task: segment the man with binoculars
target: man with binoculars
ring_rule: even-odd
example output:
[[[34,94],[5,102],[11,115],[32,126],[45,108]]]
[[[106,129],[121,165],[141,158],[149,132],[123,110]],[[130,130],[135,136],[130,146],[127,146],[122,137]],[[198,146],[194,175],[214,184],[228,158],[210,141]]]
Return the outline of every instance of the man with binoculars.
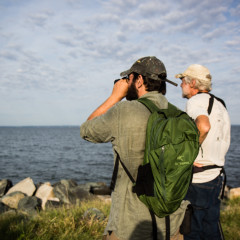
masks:
[[[87,121],[81,125],[81,137],[89,141],[96,143],[111,142],[113,147],[114,157],[115,162],[118,153],[121,160],[127,167],[132,176],[136,179],[138,168],[143,162],[145,146],[146,130],[148,120],[150,112],[144,105],[135,100],[142,97],[150,99],[159,109],[166,109],[168,106],[168,102],[165,96],[166,92],[166,82],[176,84],[167,79],[167,73],[164,64],[160,60],[155,57],[143,57],[136,61],[129,70],[124,71],[120,75],[122,78],[115,83],[111,94],[102,105],[97,108],[89,117]],[[110,214],[107,226],[104,233],[104,239],[145,239],[143,240],[152,239],[152,220],[148,209],[138,198],[136,194],[132,192],[132,183],[123,168],[119,163],[118,173],[114,190],[111,195],[112,203]],[[184,215],[186,206],[182,206],[170,217],[171,231],[171,239],[179,239],[179,226]],[[165,218],[156,218],[159,239],[164,239],[165,235]],[[126,97],[127,101],[120,101]]]

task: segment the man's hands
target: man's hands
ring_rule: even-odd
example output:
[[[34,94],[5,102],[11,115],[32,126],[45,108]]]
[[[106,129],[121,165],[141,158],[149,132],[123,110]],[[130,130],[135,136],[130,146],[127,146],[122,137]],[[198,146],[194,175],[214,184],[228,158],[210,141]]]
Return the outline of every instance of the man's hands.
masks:
[[[101,105],[89,116],[87,120],[90,120],[101,115],[105,113],[113,106],[118,102],[122,100],[126,95],[128,90],[128,84],[127,80],[129,79],[122,79],[115,83],[111,94],[109,98]]]
[[[110,97],[112,97],[116,99],[118,99],[118,101],[121,101],[125,96],[126,98],[126,96],[128,89],[128,79],[120,79],[119,81],[115,83],[113,88],[112,93]]]

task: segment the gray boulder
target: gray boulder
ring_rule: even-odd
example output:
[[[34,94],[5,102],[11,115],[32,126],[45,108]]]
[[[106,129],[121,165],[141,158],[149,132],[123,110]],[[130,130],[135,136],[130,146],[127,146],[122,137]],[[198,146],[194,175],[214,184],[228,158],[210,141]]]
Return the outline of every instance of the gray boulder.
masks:
[[[28,214],[29,214],[33,215],[38,213],[42,208],[41,207],[42,202],[41,199],[40,199],[35,196],[26,196],[19,201],[18,206],[18,210],[19,210]]]
[[[53,189],[53,192],[56,198],[57,198],[61,201],[60,202],[67,204],[70,204],[69,195],[69,189],[64,185],[60,183],[59,183],[55,185]]]
[[[88,199],[92,199],[93,197],[93,196],[90,192],[83,189],[81,185],[78,185],[71,187],[70,188],[68,184],[63,184],[60,182],[54,186],[53,190],[55,197],[59,199],[60,201],[61,202],[67,204],[77,204],[82,200]]]
[[[19,182],[11,188],[9,190],[6,194],[8,194],[19,191],[20,192],[21,192],[29,196],[32,196],[36,189],[36,188],[32,179],[28,177],[23,180]]]
[[[69,189],[73,187],[76,187],[78,185],[77,182],[71,179],[64,179],[59,182],[64,185],[64,187],[65,185],[67,189]]]
[[[0,198],[6,194],[9,189],[13,186],[12,181],[11,181],[7,179],[2,179],[4,180],[0,180]]]
[[[77,185],[79,186],[83,189],[88,192],[95,191],[90,189],[93,189],[102,188],[102,187],[104,188],[108,186],[104,183],[102,182],[88,182],[86,183],[81,184]]]
[[[42,209],[45,210],[45,205],[48,200],[57,201],[59,201],[59,199],[55,198],[55,196],[53,192],[53,188],[50,183],[45,183],[38,187],[38,188],[35,194],[35,196],[41,199],[42,201]]]
[[[111,195],[111,192],[110,187],[109,187],[106,185],[99,185],[97,186],[92,186],[91,185],[90,190],[89,192],[96,195]]]
[[[94,198],[94,196],[90,193],[81,188],[81,186],[75,186],[77,187],[70,188],[69,191],[69,199],[70,203],[76,205],[76,204],[80,205],[78,204],[83,200],[89,200]]]
[[[99,209],[95,208],[88,208],[90,209],[86,210],[83,216],[84,218],[88,220],[93,218],[93,220],[100,220],[100,221],[105,219],[105,216]]]
[[[18,204],[20,200],[26,196],[27,195],[21,192],[13,192],[9,194],[3,196],[1,200],[4,204],[11,208],[17,209],[18,208]]]

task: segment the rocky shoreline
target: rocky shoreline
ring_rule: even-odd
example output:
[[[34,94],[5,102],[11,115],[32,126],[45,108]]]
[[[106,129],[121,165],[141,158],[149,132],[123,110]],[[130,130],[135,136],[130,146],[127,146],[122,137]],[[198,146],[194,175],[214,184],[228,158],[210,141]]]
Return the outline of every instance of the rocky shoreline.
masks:
[[[0,214],[3,214],[11,212],[19,212],[24,213],[30,215],[34,215],[43,210],[50,208],[57,208],[63,206],[67,206],[80,205],[82,200],[87,200],[100,199],[106,202],[110,202],[111,198],[110,196],[111,192],[109,188],[105,183],[99,182],[91,182],[84,184],[79,184],[75,181],[70,179],[64,179],[52,185],[48,182],[44,183],[39,183],[35,185],[32,179],[28,177],[17,183],[18,184],[13,185],[11,180],[6,179],[0,180]],[[231,188],[227,186],[225,187],[224,196],[225,198],[230,199],[237,197],[240,197],[240,188]]]
[[[84,184],[79,184],[75,181],[70,179],[66,180],[64,179],[52,185],[48,182],[44,183],[39,183],[35,185],[32,179],[28,177],[13,186],[12,181],[8,179],[0,180],[0,214],[4,214],[10,212],[19,212],[24,213],[30,215],[35,215],[40,211],[49,208],[57,208],[62,206],[66,206],[79,205],[82,200],[87,200],[100,199],[104,201],[111,201],[110,196],[111,192],[109,188],[105,183],[99,182],[92,182]]]

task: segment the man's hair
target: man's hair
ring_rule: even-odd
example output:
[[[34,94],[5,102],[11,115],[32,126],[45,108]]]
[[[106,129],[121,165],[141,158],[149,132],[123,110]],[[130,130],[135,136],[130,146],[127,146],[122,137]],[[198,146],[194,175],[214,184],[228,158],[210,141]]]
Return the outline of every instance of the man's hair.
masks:
[[[187,84],[189,84],[194,80],[196,81],[195,88],[199,90],[200,91],[206,90],[206,91],[210,92],[212,89],[212,85],[210,81],[209,82],[203,81],[199,79],[190,77],[189,76],[185,76],[184,79]]]
[[[154,91],[158,91],[158,92],[163,94],[164,96],[166,93],[166,83],[165,81],[155,80],[145,76],[141,75],[144,81],[144,85],[145,85],[147,91],[149,92]],[[135,82],[140,74],[133,72],[134,78],[133,77],[133,82]]]

